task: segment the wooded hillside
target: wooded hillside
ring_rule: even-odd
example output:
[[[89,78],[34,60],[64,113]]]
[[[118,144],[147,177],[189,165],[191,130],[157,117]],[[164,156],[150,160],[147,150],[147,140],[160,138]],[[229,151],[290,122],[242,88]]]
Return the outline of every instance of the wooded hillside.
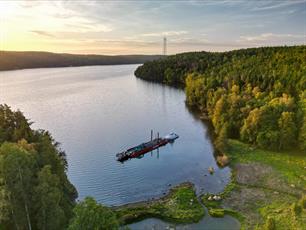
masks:
[[[67,164],[65,153],[59,147],[59,143],[55,142],[49,132],[42,130],[32,130],[30,127],[31,123],[26,119],[20,111],[13,111],[6,105],[0,105],[0,229],[66,229],[73,214],[73,210],[77,196],[77,192],[75,188],[69,181],[66,174]]]
[[[157,59],[163,57],[159,55],[120,55],[116,56],[98,55],[87,55],[65,54],[45,52],[27,52],[5,51],[0,51],[0,70],[9,70],[18,69],[33,68],[56,67],[83,66],[96,65],[105,65],[128,64],[138,64]]]
[[[274,47],[252,48],[220,53],[198,52],[186,53],[170,56],[164,59],[148,62],[141,66],[135,71],[135,75],[140,78],[176,86],[181,85],[185,86],[186,92],[186,100],[189,105],[198,109],[207,116],[214,126],[217,135],[216,146],[221,152],[225,149],[227,138],[236,138],[248,143],[271,149],[289,149],[298,146],[301,150],[306,151],[306,46],[294,46],[292,47]]]

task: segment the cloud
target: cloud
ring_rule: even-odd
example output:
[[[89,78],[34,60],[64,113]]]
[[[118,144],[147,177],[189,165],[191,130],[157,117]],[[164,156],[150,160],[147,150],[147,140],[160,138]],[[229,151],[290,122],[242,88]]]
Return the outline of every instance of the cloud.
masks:
[[[282,9],[286,10],[285,13],[291,14],[295,12],[296,10],[292,10],[293,7],[298,8],[306,8],[306,0],[253,0],[247,1],[249,0],[227,0],[209,1],[191,0],[184,3],[198,7],[222,7],[226,8],[233,7],[239,9],[243,9],[243,10],[256,12],[263,11],[267,11],[265,12],[276,10],[282,10]],[[288,8],[292,8],[289,11]]]
[[[177,37],[168,39],[168,43],[171,44],[179,44],[186,45],[184,44],[193,45],[200,45],[205,44],[205,45],[211,42],[204,36],[195,38],[191,36],[189,37]]]
[[[245,1],[241,0],[219,0],[215,1],[211,0],[212,1],[195,0],[189,0],[184,3],[198,7],[203,6],[211,6],[230,5],[239,5]]]
[[[38,35],[50,37],[56,37],[54,35],[45,31],[37,30],[31,30],[33,31],[29,31],[31,32]]]
[[[19,24],[23,28],[34,33],[47,36],[54,33],[71,32],[81,33],[96,32],[109,32],[113,30],[113,27],[108,23],[102,20],[83,14],[84,6],[80,4],[80,8],[74,9],[68,1],[20,1],[12,2],[10,7],[14,9],[10,18],[6,18],[6,21],[14,21],[15,25]],[[96,2],[88,2],[87,7],[96,8]],[[6,5],[4,9],[8,9]],[[74,4],[78,6],[78,3]]]
[[[30,8],[35,7],[41,4],[40,3],[39,1],[20,1],[18,2],[19,4],[22,8]]]
[[[113,29],[110,25],[106,25],[101,23],[98,23],[89,19],[82,17],[71,17],[71,18],[63,20],[58,20],[57,27],[59,27],[60,28],[55,28],[55,30],[61,30],[67,32],[77,32],[81,33],[92,32],[109,32],[113,30]],[[65,24],[63,25],[60,24],[61,21]],[[55,22],[54,18],[53,21]],[[64,25],[64,29],[63,27]]]
[[[239,37],[238,42],[253,42],[270,41],[277,41],[287,39],[306,39],[306,35],[296,34],[278,34],[268,33],[264,33],[259,35],[253,36],[240,36],[240,39]]]
[[[217,0],[163,1],[159,0],[153,1],[82,1],[58,0],[56,1],[6,1],[0,2],[0,17],[5,17],[1,26],[2,34],[5,34],[6,47],[13,49],[45,49],[50,51],[73,50],[90,50],[95,53],[95,49],[107,50],[110,54],[112,49],[117,53],[124,51],[134,53],[134,50],[154,53],[162,51],[162,38],[166,36],[168,40],[169,53],[179,51],[210,49],[225,50],[234,47],[250,47],[266,45],[280,45],[305,44],[305,27],[302,20],[305,16],[306,0]]]
[[[142,34],[139,36],[148,37],[155,37],[170,36],[177,36],[181,35],[188,34],[188,32],[183,30],[181,31],[167,31],[155,33],[148,33]]]
[[[272,10],[282,8],[288,7],[299,4],[303,3],[305,8],[306,4],[306,0],[288,0],[286,1],[264,1],[260,2],[260,4],[252,9],[254,11]]]

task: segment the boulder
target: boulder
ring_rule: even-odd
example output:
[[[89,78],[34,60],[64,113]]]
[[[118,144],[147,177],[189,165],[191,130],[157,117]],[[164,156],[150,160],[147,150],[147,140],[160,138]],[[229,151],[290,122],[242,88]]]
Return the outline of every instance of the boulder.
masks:
[[[212,174],[214,173],[214,168],[213,167],[209,167],[208,170],[209,173]]]

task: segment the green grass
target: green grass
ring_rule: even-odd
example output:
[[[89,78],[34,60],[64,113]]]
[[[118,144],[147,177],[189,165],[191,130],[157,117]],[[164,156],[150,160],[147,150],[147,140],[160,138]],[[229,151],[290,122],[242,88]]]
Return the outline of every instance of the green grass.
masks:
[[[306,153],[299,152],[295,151],[286,151],[278,152],[260,149],[255,148],[236,140],[229,140],[230,149],[227,153],[231,160],[231,164],[240,163],[244,163],[257,162],[269,165],[275,169],[285,177],[288,183],[293,184],[302,188],[306,189],[306,177],[305,173],[306,165]]]
[[[208,211],[209,215],[213,217],[224,217],[225,214],[226,216],[226,214],[231,216],[234,217],[240,221],[243,221],[244,218],[240,213],[230,209],[216,208],[209,208]]]
[[[306,224],[305,220],[306,216],[306,210],[304,209],[303,208],[299,202],[289,203],[291,202],[281,202],[275,201],[271,204],[263,207],[259,209],[260,213],[264,218],[267,223],[268,219],[272,219],[274,223],[275,227],[275,229],[279,230],[296,229],[296,230],[301,229],[306,229]],[[257,229],[262,229],[262,226],[258,225]],[[299,209],[296,212],[295,209]]]
[[[208,211],[211,216],[216,217],[224,217],[225,212],[224,209],[214,208],[210,208],[209,211]]]
[[[270,175],[273,179],[278,180],[279,178],[283,179],[281,183],[285,183],[288,187],[294,185],[295,188],[305,192],[306,188],[306,177],[305,173],[306,165],[306,153],[303,153],[295,151],[286,151],[278,152],[259,149],[240,142],[236,140],[229,140],[229,150],[225,153],[229,156],[231,161],[230,165],[234,168],[237,163],[258,163],[272,167],[274,173]],[[306,197],[300,198],[284,192],[277,196],[269,196],[269,202],[258,201],[253,203],[249,209],[251,212],[260,214],[262,221],[258,220],[255,229],[274,229],[281,230],[290,229],[299,230],[306,229],[305,223],[306,215],[305,202],[306,204]],[[204,203],[213,215],[221,215],[222,202],[208,201],[202,197]],[[231,192],[240,188],[251,188],[253,186],[237,184],[236,185],[235,176],[232,181],[232,187],[225,191],[225,199]],[[253,217],[246,213],[242,213],[246,218],[240,218],[241,214],[234,211],[232,215],[238,215],[238,218],[241,222],[242,226],[248,229],[252,229],[255,227],[249,225],[245,219]],[[261,184],[255,186],[256,188],[266,192],[266,194],[271,194],[272,192],[270,187],[266,187],[264,179]],[[277,186],[274,190],[278,190]]]
[[[221,200],[208,200],[208,196],[213,196],[213,194],[206,194],[201,196],[201,200],[202,202],[208,210],[209,215],[213,217],[224,217],[226,214],[231,216],[237,219],[242,223],[241,228],[241,229],[245,228],[243,224],[244,216],[238,212],[231,209],[226,209],[222,208],[222,200],[226,198],[234,189],[237,189],[237,186],[235,182],[235,174],[233,171],[231,182],[227,184],[222,193],[218,194],[221,198]]]
[[[120,207],[115,209],[115,211],[121,223],[124,224],[130,223],[149,217],[157,217],[169,221],[179,223],[189,223],[198,222],[204,215],[204,209],[199,202],[195,193],[193,185],[189,183],[184,183],[172,189],[168,195],[158,200],[149,202],[143,202],[138,204],[134,204]]]

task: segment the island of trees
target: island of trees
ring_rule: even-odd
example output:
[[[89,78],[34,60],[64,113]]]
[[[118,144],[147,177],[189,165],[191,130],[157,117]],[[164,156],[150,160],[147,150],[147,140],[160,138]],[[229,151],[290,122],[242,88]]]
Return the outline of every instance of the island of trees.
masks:
[[[186,91],[186,101],[188,105],[197,109],[212,122],[217,137],[215,143],[220,152],[225,150],[227,138],[233,138],[260,147],[273,150],[280,150],[296,148],[306,152],[306,46],[294,46],[292,47],[275,47],[253,48],[220,53],[198,52],[186,53],[170,56],[166,58],[145,63],[135,71],[135,75],[140,78],[176,86],[184,86]]]

